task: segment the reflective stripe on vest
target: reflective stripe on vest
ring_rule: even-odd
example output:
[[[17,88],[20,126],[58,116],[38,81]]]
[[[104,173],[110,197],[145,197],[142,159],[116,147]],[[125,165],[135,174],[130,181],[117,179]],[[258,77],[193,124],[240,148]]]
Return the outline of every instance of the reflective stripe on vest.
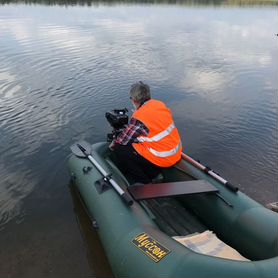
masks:
[[[172,123],[167,129],[154,136],[150,138],[148,137],[142,137],[144,136],[137,137],[137,140],[140,142],[157,142],[161,140],[167,136],[173,131],[175,127],[174,123]]]
[[[177,153],[180,149],[181,148],[181,144],[179,142],[178,146],[168,151],[159,152],[151,148],[148,148],[151,153],[156,156],[159,157],[163,158],[171,156]]]

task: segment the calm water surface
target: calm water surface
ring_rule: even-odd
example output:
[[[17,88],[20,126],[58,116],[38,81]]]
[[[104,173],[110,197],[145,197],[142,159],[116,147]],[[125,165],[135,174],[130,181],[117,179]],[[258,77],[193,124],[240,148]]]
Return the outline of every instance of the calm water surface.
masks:
[[[278,200],[277,183],[277,35],[277,6],[256,6],[250,7],[123,4],[82,6],[68,6],[20,5],[11,4],[0,6],[0,204],[0,275],[11,277],[36,274],[42,277],[62,275],[100,277],[112,275],[96,233],[92,230],[76,196],[70,189],[66,164],[70,145],[78,139],[85,139],[93,143],[105,140],[106,134],[110,129],[104,117],[105,112],[113,108],[130,107],[127,94],[130,86],[135,81],[142,80],[150,84],[153,96],[166,102],[171,108],[182,137],[185,152],[213,168],[251,197],[263,204]]]

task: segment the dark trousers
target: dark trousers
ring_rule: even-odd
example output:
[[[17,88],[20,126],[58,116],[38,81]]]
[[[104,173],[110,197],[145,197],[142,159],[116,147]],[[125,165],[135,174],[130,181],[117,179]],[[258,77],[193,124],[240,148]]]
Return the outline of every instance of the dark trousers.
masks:
[[[125,145],[116,144],[114,148],[114,153],[118,162],[117,165],[124,175],[131,178],[134,182],[151,183],[151,180],[155,177],[160,173],[160,168],[149,161],[137,153],[131,144]]]

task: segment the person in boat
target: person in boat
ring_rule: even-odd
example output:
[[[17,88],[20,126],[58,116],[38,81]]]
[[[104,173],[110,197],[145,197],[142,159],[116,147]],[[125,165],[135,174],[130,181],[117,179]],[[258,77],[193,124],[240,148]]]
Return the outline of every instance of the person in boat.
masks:
[[[146,183],[155,182],[159,176],[161,179],[161,167],[170,167],[177,163],[181,158],[182,147],[181,140],[170,110],[162,101],[152,99],[149,86],[140,81],[132,85],[129,93],[131,101],[135,109],[128,125],[111,144],[110,148],[114,153],[119,163],[119,167],[122,172],[130,176],[135,182]]]

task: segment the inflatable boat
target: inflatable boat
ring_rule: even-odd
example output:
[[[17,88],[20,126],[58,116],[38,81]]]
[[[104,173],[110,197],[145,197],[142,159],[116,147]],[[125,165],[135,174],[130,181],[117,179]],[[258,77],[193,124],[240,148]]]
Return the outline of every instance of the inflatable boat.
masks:
[[[214,172],[188,156],[184,154],[181,161],[172,167],[161,169],[160,179],[151,184],[132,185],[132,180],[128,177],[123,175],[118,168],[117,161],[108,147],[108,143],[104,142],[91,145],[82,141],[71,146],[72,154],[68,162],[69,171],[75,187],[80,195],[93,226],[97,231],[112,269],[115,277],[224,277],[257,277],[278,278],[278,214],[264,207],[241,192],[235,187]]]

